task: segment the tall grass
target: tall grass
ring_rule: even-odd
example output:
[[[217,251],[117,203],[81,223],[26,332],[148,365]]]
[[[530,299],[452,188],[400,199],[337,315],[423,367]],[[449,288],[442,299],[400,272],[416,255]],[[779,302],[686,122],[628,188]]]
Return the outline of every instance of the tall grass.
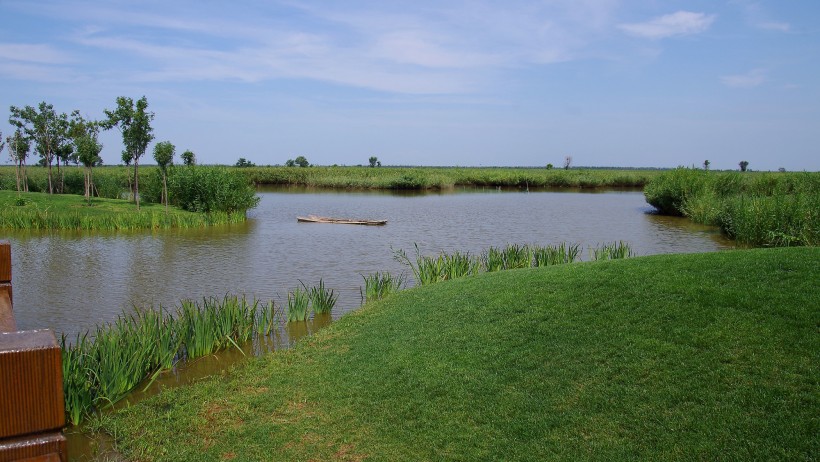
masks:
[[[311,305],[314,313],[321,314],[327,314],[331,312],[335,304],[338,297],[332,289],[326,288],[322,279],[320,279],[318,286],[314,286],[309,289],[309,296]]]
[[[451,167],[341,167],[337,166],[327,167],[315,166],[310,168],[288,167],[256,167],[239,169],[254,183],[260,185],[302,185],[314,187],[357,189],[434,190],[448,189],[457,186],[524,188],[588,188],[611,187],[641,187],[661,172],[653,170],[619,169],[588,169],[582,168],[566,170],[560,169],[501,167],[491,168]]]
[[[620,242],[605,243],[596,248],[591,248],[590,253],[594,261],[602,260],[606,260],[630,258],[635,255],[629,244],[623,241],[619,241]]]
[[[61,336],[63,383],[66,415],[69,422],[76,425],[90,412],[109,406],[121,399],[141,382],[155,376],[158,372],[172,367],[181,359],[191,359],[246,342],[256,333],[261,336],[270,333],[278,319],[272,301],[260,309],[258,300],[249,301],[244,297],[226,296],[221,299],[207,298],[199,302],[184,300],[173,314],[161,307],[157,310],[137,310],[132,314],[123,314],[111,323],[97,326],[93,331],[79,334],[73,343],[69,343],[65,336]]]
[[[287,321],[290,322],[306,321],[310,315],[310,298],[309,291],[305,288],[298,287],[288,293],[287,302]]]
[[[365,285],[362,294],[362,298],[363,302],[368,302],[382,299],[392,294],[401,290],[405,283],[404,273],[398,276],[394,276],[388,272],[377,272],[367,276],[362,275]]]
[[[555,246],[509,244],[502,248],[490,247],[477,258],[467,253],[455,252],[451,254],[442,252],[434,256],[423,256],[417,244],[415,246],[415,257],[411,259],[403,250],[394,251],[394,259],[410,267],[417,285],[426,285],[466,276],[475,275],[481,272],[490,272],[514,269],[546,266],[572,263],[581,259],[580,244],[561,243]],[[628,243],[622,241],[600,245],[595,248],[589,248],[591,260],[627,258],[635,255]],[[366,284],[369,278],[365,278]],[[375,286],[375,281],[371,283]]]
[[[580,255],[580,246],[577,244],[562,243],[556,246],[537,247],[533,249],[533,265],[536,267],[548,266],[561,264],[572,263],[578,259]]]
[[[720,227],[723,233],[741,244],[755,246],[818,245],[820,239],[820,173],[801,172],[797,173],[721,173],[690,169],[681,168],[662,174],[645,187],[646,200],[661,213],[685,216],[696,222]]]

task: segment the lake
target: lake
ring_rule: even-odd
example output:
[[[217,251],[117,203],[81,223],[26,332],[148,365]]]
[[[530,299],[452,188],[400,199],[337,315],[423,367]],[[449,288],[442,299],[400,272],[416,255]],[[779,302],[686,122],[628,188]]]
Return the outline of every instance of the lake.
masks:
[[[183,298],[223,297],[227,292],[285,304],[288,292],[303,283],[310,287],[321,279],[340,296],[332,317],[337,317],[361,305],[360,292],[364,276],[379,271],[413,274],[393,257],[400,248],[412,254],[416,243],[424,254],[455,250],[477,254],[491,246],[503,246],[509,243],[546,245],[564,242],[581,244],[583,258],[589,260],[589,247],[618,240],[627,241],[638,255],[713,251],[734,247],[713,228],[696,225],[686,219],[653,215],[641,191],[502,191],[495,189],[460,189],[443,193],[414,193],[329,191],[279,187],[260,190],[261,202],[244,224],[203,229],[105,233],[55,232],[5,232],[12,245],[15,315],[19,329],[50,328],[73,337],[76,333],[110,320],[131,307],[174,306]],[[389,220],[386,226],[297,223],[296,216],[309,214]]]

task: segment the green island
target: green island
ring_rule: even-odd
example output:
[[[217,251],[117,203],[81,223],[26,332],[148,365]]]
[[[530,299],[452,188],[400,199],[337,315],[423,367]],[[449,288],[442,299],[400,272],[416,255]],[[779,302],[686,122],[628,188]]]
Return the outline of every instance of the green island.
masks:
[[[287,350],[245,361],[230,374],[165,391],[152,398],[93,419],[90,427],[114,435],[117,450],[132,460],[715,460],[811,460],[820,450],[818,429],[820,341],[818,336],[820,252],[816,247],[740,250],[705,254],[663,255],[486,273],[406,290],[370,303]]]

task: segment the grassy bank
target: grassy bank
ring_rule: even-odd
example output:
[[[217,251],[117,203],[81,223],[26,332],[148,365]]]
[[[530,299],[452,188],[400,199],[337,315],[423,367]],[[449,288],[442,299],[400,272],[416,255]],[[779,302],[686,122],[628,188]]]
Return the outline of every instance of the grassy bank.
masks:
[[[813,248],[736,251],[710,254],[658,256],[483,274],[400,292],[351,314],[292,349],[249,361],[229,375],[172,390],[103,418],[96,424],[112,434],[127,457],[141,460],[437,460],[720,460],[808,460],[820,452],[818,398],[820,343],[816,330],[820,297],[815,289],[820,272],[820,250]]]
[[[662,174],[648,184],[645,189],[646,200],[661,213],[686,216],[695,222],[720,227],[726,235],[742,244],[764,246],[820,245],[820,172],[772,173],[709,172],[696,169],[679,168]]]
[[[427,190],[447,189],[457,186],[535,188],[586,188],[609,187],[642,187],[660,172],[654,170],[560,169],[528,168],[400,167],[311,167],[307,168],[291,167],[253,167],[240,169],[256,184],[269,185],[302,185],[316,187],[362,189]]]
[[[83,196],[70,194],[20,193],[0,190],[0,228],[13,229],[121,230],[179,228],[188,228],[230,223],[237,223],[245,221],[245,211],[230,213],[221,212],[207,213],[196,213],[170,207],[167,213],[164,206],[153,203],[144,203],[138,213],[133,203],[119,199],[93,198],[90,207]]]

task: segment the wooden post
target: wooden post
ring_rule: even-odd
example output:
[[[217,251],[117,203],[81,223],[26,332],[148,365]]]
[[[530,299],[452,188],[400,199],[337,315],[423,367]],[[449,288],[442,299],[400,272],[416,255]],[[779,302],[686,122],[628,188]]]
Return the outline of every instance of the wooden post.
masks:
[[[61,349],[52,330],[16,331],[12,302],[11,267],[11,251],[9,241],[0,241],[0,462],[20,461],[33,462],[67,462],[67,443],[62,431],[65,424]]]
[[[13,314],[13,307],[12,286],[11,281],[12,277],[11,268],[11,247],[9,241],[0,241],[0,332],[7,332],[16,331],[16,325]]]

